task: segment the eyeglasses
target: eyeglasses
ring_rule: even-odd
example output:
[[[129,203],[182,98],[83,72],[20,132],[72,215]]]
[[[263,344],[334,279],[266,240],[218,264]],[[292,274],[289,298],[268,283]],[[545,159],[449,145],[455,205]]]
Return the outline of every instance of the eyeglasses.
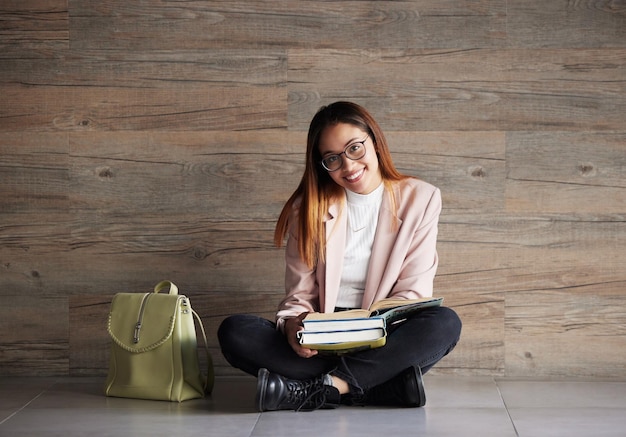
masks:
[[[327,155],[321,162],[321,164],[327,172],[332,172],[338,170],[342,167],[343,163],[342,155],[344,155],[348,158],[354,161],[361,159],[365,156],[366,150],[365,143],[369,137],[368,135],[364,140],[351,143],[344,150],[344,151],[338,154]]]

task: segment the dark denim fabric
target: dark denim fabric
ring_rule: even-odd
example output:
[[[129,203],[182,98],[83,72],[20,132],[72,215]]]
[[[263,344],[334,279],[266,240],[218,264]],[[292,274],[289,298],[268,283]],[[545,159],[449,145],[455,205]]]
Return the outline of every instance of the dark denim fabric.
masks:
[[[390,379],[412,365],[420,366],[424,374],[453,349],[459,340],[462,325],[458,315],[451,309],[444,306],[421,311],[391,332],[384,347],[354,353],[338,357],[321,355],[310,358],[301,358],[292,350],[281,331],[276,330],[276,325],[271,321],[252,315],[234,315],[225,319],[219,327],[218,336],[223,354],[231,365],[255,376],[260,368],[266,368],[270,371],[292,379],[305,380],[329,373],[347,381],[350,385],[353,393],[360,393]]]

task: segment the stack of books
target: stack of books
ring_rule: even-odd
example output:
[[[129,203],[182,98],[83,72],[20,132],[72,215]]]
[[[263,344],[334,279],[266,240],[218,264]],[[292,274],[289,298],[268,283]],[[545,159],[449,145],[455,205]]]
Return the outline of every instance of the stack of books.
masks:
[[[358,309],[334,313],[309,313],[303,321],[304,329],[298,333],[299,342],[304,347],[330,353],[345,353],[385,346],[388,333],[396,326],[402,323],[415,312],[434,306],[440,306],[444,298],[429,298],[414,299],[388,298],[374,303],[368,310]]]

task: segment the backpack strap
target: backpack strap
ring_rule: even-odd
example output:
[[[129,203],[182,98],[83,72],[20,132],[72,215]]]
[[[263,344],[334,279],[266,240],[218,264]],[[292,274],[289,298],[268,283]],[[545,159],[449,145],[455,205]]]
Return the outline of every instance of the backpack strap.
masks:
[[[214,370],[213,365],[212,358],[209,351],[207,339],[204,327],[201,319],[199,315],[192,309],[193,315],[197,321],[202,335],[204,348],[206,353],[207,361],[207,376],[206,376],[204,389],[205,393],[211,393],[213,388],[214,382]]]
[[[203,344],[207,358],[207,375],[205,379],[204,389],[205,393],[211,393],[214,383],[214,371],[213,364],[208,345],[206,333],[201,319],[195,310],[191,309],[193,315],[196,320],[202,334]],[[168,280],[165,280],[158,283],[154,288],[154,293],[158,293],[169,286],[169,295],[178,295],[178,287],[172,282]]]

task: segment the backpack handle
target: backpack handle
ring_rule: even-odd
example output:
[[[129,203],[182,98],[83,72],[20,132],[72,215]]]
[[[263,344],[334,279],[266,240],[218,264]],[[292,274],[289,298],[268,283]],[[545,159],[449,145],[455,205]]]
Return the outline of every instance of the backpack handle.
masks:
[[[178,288],[173,282],[166,280],[159,282],[154,288],[154,293],[158,293],[164,289],[165,288],[169,286],[169,294],[172,295],[178,295]]]

